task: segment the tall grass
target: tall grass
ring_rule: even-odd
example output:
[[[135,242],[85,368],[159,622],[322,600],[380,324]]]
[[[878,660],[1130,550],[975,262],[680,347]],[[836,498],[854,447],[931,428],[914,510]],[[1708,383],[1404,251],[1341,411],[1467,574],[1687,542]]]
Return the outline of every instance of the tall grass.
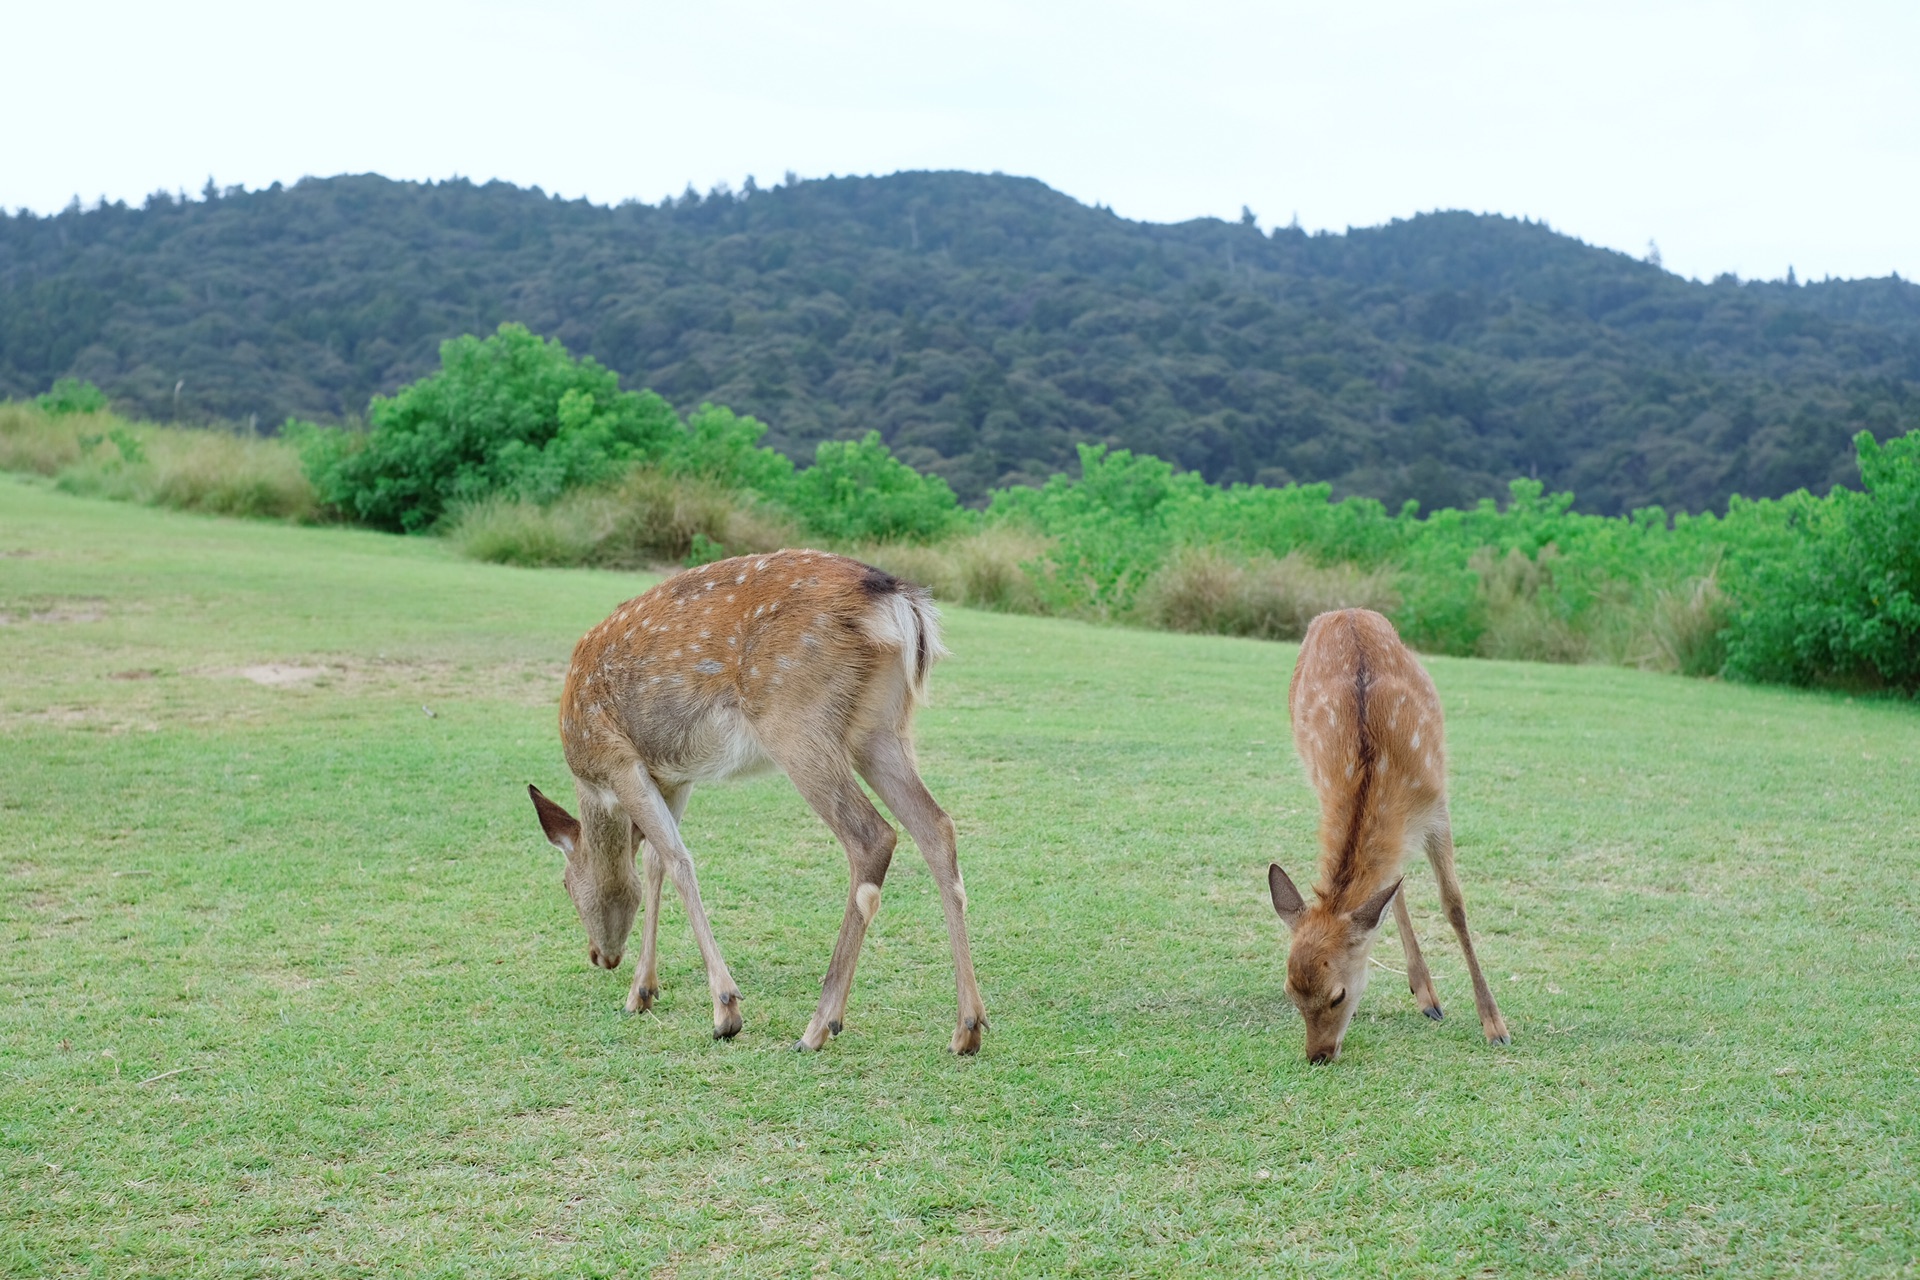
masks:
[[[1034,578],[1050,548],[1050,540],[1012,525],[988,525],[938,543],[926,544],[895,542],[850,547],[850,553],[901,577],[929,587],[937,599],[954,604],[1005,612],[1046,613]]]
[[[1363,570],[1351,565],[1318,566],[1297,552],[1279,558],[1263,555],[1240,559],[1214,547],[1188,547],[1177,552],[1142,584],[1134,610],[1134,620],[1161,629],[1285,640],[1299,640],[1314,615],[1330,610],[1357,606],[1390,613],[1400,603],[1390,570]]]
[[[639,568],[776,549],[806,540],[794,521],[717,483],[695,477],[667,475],[653,468],[636,468],[611,485],[570,491],[548,505],[499,495],[456,510],[445,525],[445,536],[460,553],[476,560],[527,566],[591,566],[609,568]]]
[[[174,428],[126,421],[108,412],[51,414],[30,403],[0,403],[0,468],[49,476],[63,491],[212,514],[303,521],[317,518],[321,507],[293,449],[285,441],[232,434],[215,429]]]

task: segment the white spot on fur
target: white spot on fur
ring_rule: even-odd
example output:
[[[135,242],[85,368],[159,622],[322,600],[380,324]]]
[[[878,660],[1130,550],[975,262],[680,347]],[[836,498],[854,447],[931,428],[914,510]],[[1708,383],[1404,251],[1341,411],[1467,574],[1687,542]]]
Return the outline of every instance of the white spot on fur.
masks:
[[[1414,749],[1418,749],[1420,745],[1420,732],[1416,729],[1410,740],[1410,746]]]
[[[746,578],[746,573],[743,571],[734,578],[736,585],[744,582]]]
[[[704,659],[694,665],[694,670],[706,674],[719,674],[723,669],[723,664],[714,659]]]
[[[870,923],[877,911],[880,904],[881,894],[879,887],[870,883],[864,883],[857,888],[855,895],[856,905],[866,923]]]

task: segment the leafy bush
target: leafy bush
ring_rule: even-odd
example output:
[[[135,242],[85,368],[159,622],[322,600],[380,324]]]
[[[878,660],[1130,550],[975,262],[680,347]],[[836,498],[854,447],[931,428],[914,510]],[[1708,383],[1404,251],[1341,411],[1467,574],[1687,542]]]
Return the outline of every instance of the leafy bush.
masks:
[[[950,486],[941,477],[923,475],[894,457],[875,431],[858,441],[826,441],[818,445],[814,465],[795,474],[782,495],[785,503],[808,528],[827,539],[839,541],[886,540],[931,541],[955,529],[965,518]]]
[[[1920,431],[1878,445],[1868,432],[1855,437],[1864,492],[1836,489],[1824,500],[1802,492],[1772,503],[1746,504],[1764,514],[1776,509],[1794,535],[1792,546],[1750,566],[1741,607],[1728,638],[1728,671],[1744,678],[1805,684],[1836,683],[1885,686],[1920,694]]]
[[[671,474],[695,477],[735,490],[776,498],[790,491],[795,468],[788,457],[758,443],[769,428],[753,417],[741,416],[724,407],[704,403],[687,420],[685,430],[671,439],[662,458],[664,469]]]
[[[64,376],[54,381],[49,392],[41,394],[34,400],[39,408],[50,415],[61,416],[73,414],[93,414],[106,412],[110,404],[105,393],[89,381]]]
[[[635,463],[661,458],[680,431],[678,419],[667,403],[651,393],[622,392],[616,375],[589,358],[576,361],[557,340],[544,340],[517,324],[505,324],[486,340],[464,335],[441,345],[441,372],[409,385],[391,398],[375,397],[369,413],[372,429],[360,438],[332,432],[308,433],[302,444],[310,475],[323,500],[363,523],[412,533],[431,528],[453,506],[497,495],[548,503],[569,489],[607,482]]]

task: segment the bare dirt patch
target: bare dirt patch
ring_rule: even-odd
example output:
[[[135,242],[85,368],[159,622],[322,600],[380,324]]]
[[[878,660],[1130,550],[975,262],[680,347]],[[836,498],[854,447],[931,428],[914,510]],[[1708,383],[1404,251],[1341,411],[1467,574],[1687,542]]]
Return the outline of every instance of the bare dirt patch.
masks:
[[[330,668],[323,666],[307,666],[278,663],[266,663],[209,672],[212,676],[244,679],[266,687],[284,687],[301,685],[332,673]]]
[[[102,731],[112,734],[132,732],[156,732],[159,724],[151,719],[130,717],[122,711],[97,707],[68,705],[49,707],[33,711],[0,714],[0,727],[27,726]]]
[[[0,626],[28,623],[47,624],[69,624],[101,622],[106,619],[107,613],[104,602],[92,600],[74,600],[47,604],[42,608],[25,607],[23,611],[0,612]]]

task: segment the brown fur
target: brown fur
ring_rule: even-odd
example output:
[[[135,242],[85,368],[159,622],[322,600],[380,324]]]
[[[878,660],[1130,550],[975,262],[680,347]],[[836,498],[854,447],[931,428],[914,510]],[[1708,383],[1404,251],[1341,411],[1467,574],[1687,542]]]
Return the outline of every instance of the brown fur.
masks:
[[[1469,935],[1454,862],[1447,803],[1442,710],[1431,679],[1385,618],[1366,609],[1349,609],[1318,615],[1309,626],[1290,682],[1289,705],[1295,744],[1321,805],[1319,876],[1311,908],[1276,862],[1269,869],[1269,885],[1275,908],[1292,933],[1286,989],[1307,1023],[1307,1056],[1315,1062],[1334,1059],[1366,983],[1371,948],[1388,904],[1395,908],[1413,993],[1426,1015],[1438,1020],[1442,1015],[1400,891],[1403,863],[1416,846],[1425,849],[1471,974],[1483,1030],[1491,1043],[1509,1043],[1508,1032],[1480,969]]]
[[[954,1052],[975,1052],[987,1023],[971,964],[952,822],[927,793],[914,764],[909,721],[941,649],[936,616],[926,591],[849,558],[813,551],[785,551],[727,560],[680,573],[619,608],[577,644],[560,701],[560,736],[582,809],[579,822],[530,787],[544,832],[568,857],[565,881],[587,930],[592,963],[617,968],[638,907],[645,905],[641,956],[627,1008],[645,1010],[657,993],[655,946],[661,883],[670,874],[688,910],[714,998],[716,1038],[740,1030],[739,997],[707,922],[678,822],[694,784],[765,770],[783,771],[846,847],[852,871],[848,903],[818,1009],[798,1047],[816,1050],[840,1030],[854,966],[897,839],[855,780],[863,776],[917,841],[940,889],[953,952],[960,1003]]]

